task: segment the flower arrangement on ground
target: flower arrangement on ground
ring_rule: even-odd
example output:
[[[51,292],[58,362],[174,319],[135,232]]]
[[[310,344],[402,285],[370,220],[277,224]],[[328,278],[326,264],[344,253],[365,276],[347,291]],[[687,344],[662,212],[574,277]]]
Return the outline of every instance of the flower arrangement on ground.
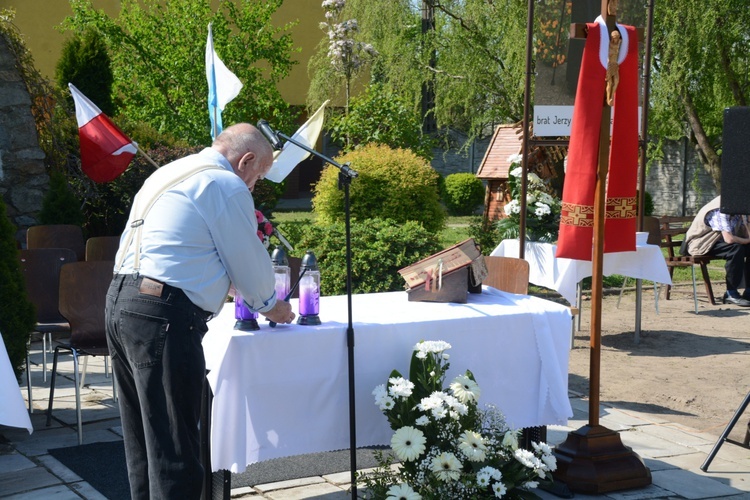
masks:
[[[537,241],[552,242],[556,241],[559,228],[561,205],[560,200],[548,184],[535,173],[531,172],[527,175],[526,212],[526,235],[528,240]],[[521,154],[516,154],[509,157],[510,166],[508,183],[511,200],[504,207],[505,217],[497,222],[498,232],[503,239],[511,239],[519,237],[521,205],[521,187],[522,179]]]
[[[373,392],[376,402],[387,418],[394,433],[391,440],[391,447],[400,464],[394,468],[394,456],[382,453],[378,455],[379,466],[373,471],[360,475],[360,479],[367,489],[366,498],[397,500],[438,499],[528,498],[537,497],[531,491],[542,481],[552,481],[550,472],[556,470],[556,461],[547,443],[533,443],[533,451],[519,448],[518,431],[509,429],[501,412],[492,405],[479,409],[478,402],[481,391],[470,370],[452,379],[447,389],[443,385],[449,365],[447,352],[451,345],[443,341],[424,341],[416,344],[411,358],[409,380],[394,370],[386,384],[377,386]]]

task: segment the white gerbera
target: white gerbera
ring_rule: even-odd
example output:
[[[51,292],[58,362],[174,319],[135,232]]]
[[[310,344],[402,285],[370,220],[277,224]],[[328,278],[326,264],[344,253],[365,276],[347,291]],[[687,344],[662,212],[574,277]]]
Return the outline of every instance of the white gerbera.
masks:
[[[459,439],[459,448],[465,457],[471,461],[478,462],[483,461],[486,457],[486,446],[484,442],[484,439],[481,434],[469,430],[465,430]]]
[[[422,497],[416,492],[407,484],[399,484],[391,486],[388,490],[386,500],[421,500]]]
[[[439,479],[445,482],[452,481],[457,481],[460,477],[461,463],[453,453],[448,452],[444,452],[432,459],[431,465],[431,469]]]
[[[394,451],[400,460],[407,461],[412,461],[419,457],[425,450],[426,439],[422,431],[410,426],[406,426],[397,430],[392,437],[391,442],[391,446]]]
[[[492,485],[492,488],[495,495],[495,497],[500,498],[501,498],[507,493],[507,489],[505,485],[501,482],[497,482]]]
[[[481,391],[477,383],[466,375],[459,375],[451,382],[450,387],[454,395],[460,402],[465,404],[473,401],[477,401],[481,393]]]

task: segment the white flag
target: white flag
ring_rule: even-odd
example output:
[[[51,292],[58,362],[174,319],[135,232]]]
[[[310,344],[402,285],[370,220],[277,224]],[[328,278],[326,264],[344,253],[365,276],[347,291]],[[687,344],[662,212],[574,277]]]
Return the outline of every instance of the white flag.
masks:
[[[211,24],[209,22],[208,29],[208,34],[205,55],[206,75],[208,83],[208,105],[210,118],[212,126],[211,129],[212,138],[215,138],[222,130],[222,126],[221,113],[227,104],[238,95],[242,87],[242,83],[224,64],[214,50]]]
[[[288,141],[286,141],[281,151],[276,153],[272,167],[264,178],[277,183],[282,182],[286,177],[298,164],[309,156],[309,152],[295,145]],[[319,108],[294,134],[291,138],[300,143],[312,149],[314,149],[323,126],[324,118],[324,110],[329,101],[328,99]]]

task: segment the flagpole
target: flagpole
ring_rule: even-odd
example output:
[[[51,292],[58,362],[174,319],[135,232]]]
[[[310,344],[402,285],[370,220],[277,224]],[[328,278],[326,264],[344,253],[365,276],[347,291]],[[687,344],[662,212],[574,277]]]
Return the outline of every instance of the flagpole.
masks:
[[[160,168],[160,166],[146,153],[135,143],[134,144],[136,145],[137,151],[143,155],[147,161],[151,163],[156,169]]]

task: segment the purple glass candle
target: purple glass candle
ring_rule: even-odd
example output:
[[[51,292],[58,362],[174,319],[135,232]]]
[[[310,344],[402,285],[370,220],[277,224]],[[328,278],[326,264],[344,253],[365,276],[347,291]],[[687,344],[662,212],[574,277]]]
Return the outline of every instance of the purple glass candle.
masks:
[[[235,319],[240,320],[250,320],[258,318],[258,313],[252,312],[245,304],[241,294],[236,293],[235,298]]]
[[[319,314],[319,289],[312,276],[304,276],[299,286],[299,313],[303,316],[311,316]]]

